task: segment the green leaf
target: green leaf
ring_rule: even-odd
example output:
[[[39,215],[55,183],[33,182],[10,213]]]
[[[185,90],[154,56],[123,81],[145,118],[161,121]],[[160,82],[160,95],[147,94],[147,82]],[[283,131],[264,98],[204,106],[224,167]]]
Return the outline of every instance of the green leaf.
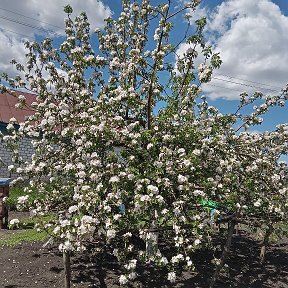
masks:
[[[73,13],[73,9],[71,5],[69,4],[65,6],[64,7],[64,12],[68,14],[72,14]]]

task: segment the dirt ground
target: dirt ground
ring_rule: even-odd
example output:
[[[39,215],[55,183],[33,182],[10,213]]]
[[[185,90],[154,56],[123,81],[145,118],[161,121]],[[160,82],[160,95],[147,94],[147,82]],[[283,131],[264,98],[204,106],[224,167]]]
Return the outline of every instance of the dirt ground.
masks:
[[[229,268],[223,274],[215,287],[220,288],[237,287],[250,288],[288,288],[288,238],[275,245],[271,245],[268,250],[265,264],[263,266],[259,264],[258,258],[259,252],[259,243],[242,234],[242,236],[233,236],[231,253],[228,262]],[[33,243],[25,243],[12,248],[8,247],[0,247],[0,288],[48,288],[55,287],[59,288],[63,287],[63,269],[62,256],[58,251],[56,246],[43,248],[43,243],[37,242]],[[91,287],[119,287],[118,278],[121,273],[119,266],[111,255],[104,255],[103,261],[102,265],[99,265],[99,259],[91,257],[88,252],[81,255],[72,257],[72,287],[82,288]],[[130,287],[173,287],[206,288],[213,273],[213,267],[210,263],[213,255],[207,251],[199,251],[194,258],[198,270],[194,272],[186,272],[181,275],[176,283],[170,284],[166,279],[166,272],[157,270],[152,267],[142,267],[140,272],[142,276],[137,278],[137,281]],[[5,236],[9,232],[2,230],[0,233],[0,238]]]

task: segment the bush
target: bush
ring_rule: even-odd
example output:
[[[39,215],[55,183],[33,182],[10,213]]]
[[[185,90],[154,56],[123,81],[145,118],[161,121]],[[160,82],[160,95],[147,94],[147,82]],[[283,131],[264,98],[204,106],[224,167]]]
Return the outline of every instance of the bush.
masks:
[[[14,211],[17,210],[17,206],[18,200],[19,197],[27,195],[27,192],[25,192],[25,186],[15,186],[10,188],[10,192],[6,202],[10,211]],[[33,192],[29,194],[30,201],[34,201],[37,197],[37,191],[35,190],[33,190]]]

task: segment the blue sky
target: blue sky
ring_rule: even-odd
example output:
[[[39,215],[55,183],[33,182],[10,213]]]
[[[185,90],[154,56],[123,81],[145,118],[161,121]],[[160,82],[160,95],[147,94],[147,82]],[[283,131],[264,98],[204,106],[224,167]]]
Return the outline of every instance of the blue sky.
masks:
[[[227,1],[215,0],[203,0],[193,17],[194,20],[203,16],[207,17],[208,23],[205,32],[208,40],[213,46],[216,52],[220,52],[223,62],[221,69],[214,75],[211,83],[203,86],[203,93],[210,99],[211,103],[224,112],[233,112],[237,106],[240,93],[244,91],[251,93],[259,90],[267,94],[278,94],[288,81],[288,0],[231,0]],[[13,74],[13,69],[9,61],[13,58],[23,62],[25,51],[23,45],[23,38],[40,39],[48,34],[60,42],[63,34],[63,7],[69,3],[74,7],[75,15],[83,10],[87,12],[92,27],[102,27],[104,18],[110,15],[118,17],[121,7],[121,0],[104,0],[100,1],[92,0],[79,1],[75,0],[61,0],[39,1],[35,6],[33,0],[1,0],[0,7],[0,64],[1,70]],[[260,131],[274,129],[275,125],[288,122],[288,109],[286,107],[281,109],[275,108],[265,118],[263,125],[254,128]],[[184,19],[177,17],[174,24],[175,28],[171,36],[173,41],[180,38],[183,31]],[[188,47],[184,43],[176,53],[180,54],[186,51]],[[153,0],[153,4],[165,1]],[[179,4],[180,0],[173,1]]]

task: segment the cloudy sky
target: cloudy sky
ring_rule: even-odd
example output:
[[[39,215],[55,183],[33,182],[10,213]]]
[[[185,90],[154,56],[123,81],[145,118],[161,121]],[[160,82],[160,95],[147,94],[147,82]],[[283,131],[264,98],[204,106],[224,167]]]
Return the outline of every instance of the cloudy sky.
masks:
[[[103,4],[101,1],[91,0],[80,1],[76,0],[51,0],[47,1],[31,0],[1,0],[0,5],[0,69],[5,71],[11,73],[13,68],[9,61],[14,58],[23,62],[24,60],[25,50],[23,44],[24,40],[38,40],[40,36],[61,37],[64,33],[64,22],[65,14],[63,11],[63,7],[69,3],[73,6],[74,11],[77,16],[82,10],[87,13],[92,27],[102,27],[104,24],[104,19],[111,15],[112,12],[108,6]]]
[[[209,93],[210,97],[215,98],[223,97],[227,99],[235,99],[239,97],[237,91],[247,91],[260,90],[266,93],[276,93],[280,91],[288,81],[288,48],[288,17],[284,15],[287,14],[287,1],[283,1],[257,0],[239,0],[223,1],[217,6],[212,7],[204,4],[213,2],[205,0],[198,11],[198,14],[206,16],[208,20],[206,31],[209,35],[209,39],[215,50],[220,53],[223,63],[221,68],[214,77],[210,84],[206,85],[205,90]],[[182,49],[186,49],[183,44]]]
[[[279,94],[288,81],[288,0],[202,0],[202,4],[196,12],[194,18],[206,16],[208,20],[206,31],[207,38],[216,52],[220,52],[223,63],[221,69],[216,72],[211,82],[203,87],[205,92],[216,106],[220,107],[225,112],[237,106],[237,100],[241,92],[261,91],[267,94]],[[48,35],[60,39],[64,32],[63,18],[65,17],[63,7],[69,3],[73,6],[75,16],[84,10],[88,15],[92,28],[103,27],[103,19],[110,15],[118,16],[120,9],[121,0],[87,0],[83,1],[73,0],[51,0],[47,1],[31,0],[1,0],[0,5],[0,70],[12,73],[12,66],[9,61],[14,58],[23,63],[25,51],[23,45],[24,39],[34,39],[38,40],[42,37]],[[287,122],[287,108],[275,112],[277,116],[271,114],[262,129],[272,129],[275,124]],[[187,45],[181,45],[177,53],[180,53],[187,50]],[[174,30],[175,35],[181,33],[181,18],[175,25],[180,23],[180,30]],[[153,4],[161,2],[160,0],[152,0]]]

